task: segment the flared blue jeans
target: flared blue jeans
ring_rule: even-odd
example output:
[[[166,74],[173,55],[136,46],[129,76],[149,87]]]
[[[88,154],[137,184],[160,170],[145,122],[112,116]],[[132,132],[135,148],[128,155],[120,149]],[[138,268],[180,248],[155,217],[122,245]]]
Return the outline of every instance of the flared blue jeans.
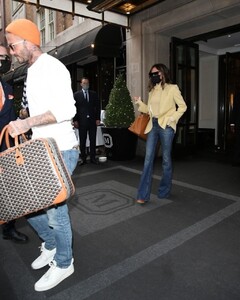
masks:
[[[170,193],[172,185],[172,161],[171,157],[172,145],[175,132],[169,125],[164,129],[160,127],[156,118],[153,118],[153,126],[147,137],[146,147],[146,151],[143,170],[141,177],[137,195],[137,199],[145,200],[146,202],[150,200],[151,189],[152,185],[152,178],[153,166],[156,150],[157,142],[160,140],[162,152],[162,175],[158,189],[158,198],[167,198]]]

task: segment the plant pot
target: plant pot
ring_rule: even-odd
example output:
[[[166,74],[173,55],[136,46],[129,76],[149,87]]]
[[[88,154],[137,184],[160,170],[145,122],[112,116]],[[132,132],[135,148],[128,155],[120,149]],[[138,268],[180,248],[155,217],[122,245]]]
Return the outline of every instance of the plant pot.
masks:
[[[126,128],[121,128],[101,127],[103,135],[106,154],[109,160],[130,160],[134,158],[135,158],[138,138],[136,135],[131,132]]]

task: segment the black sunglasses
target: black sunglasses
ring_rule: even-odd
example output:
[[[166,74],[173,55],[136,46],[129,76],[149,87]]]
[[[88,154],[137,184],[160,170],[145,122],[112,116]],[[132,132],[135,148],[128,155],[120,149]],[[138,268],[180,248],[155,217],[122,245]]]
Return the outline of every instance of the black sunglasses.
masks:
[[[159,75],[159,71],[155,71],[157,72],[151,72],[149,73],[149,77],[154,77]]]

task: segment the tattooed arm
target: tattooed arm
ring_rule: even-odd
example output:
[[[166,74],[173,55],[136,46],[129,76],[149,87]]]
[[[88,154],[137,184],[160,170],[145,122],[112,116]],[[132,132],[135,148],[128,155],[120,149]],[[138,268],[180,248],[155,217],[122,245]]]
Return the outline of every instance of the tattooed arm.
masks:
[[[53,114],[49,111],[46,112],[46,113],[36,116],[27,118],[23,120],[18,120],[10,122],[8,126],[9,134],[13,137],[14,137],[21,134],[26,132],[33,127],[43,125],[52,124],[57,122]]]

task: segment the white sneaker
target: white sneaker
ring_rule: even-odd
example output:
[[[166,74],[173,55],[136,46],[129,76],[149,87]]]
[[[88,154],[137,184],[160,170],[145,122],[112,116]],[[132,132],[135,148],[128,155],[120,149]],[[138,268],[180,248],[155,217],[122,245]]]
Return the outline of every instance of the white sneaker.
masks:
[[[56,286],[61,282],[72,274],[74,273],[73,259],[72,262],[70,266],[66,268],[61,268],[57,267],[57,265],[56,261],[53,261],[49,264],[50,268],[40,279],[36,282],[34,287],[36,291],[45,291],[50,289]]]
[[[47,250],[45,247],[45,243],[42,243],[40,248],[40,252],[41,252],[40,256],[32,262],[31,267],[34,269],[38,269],[42,268],[50,263],[53,259],[56,252],[56,248],[55,248],[52,250]]]

